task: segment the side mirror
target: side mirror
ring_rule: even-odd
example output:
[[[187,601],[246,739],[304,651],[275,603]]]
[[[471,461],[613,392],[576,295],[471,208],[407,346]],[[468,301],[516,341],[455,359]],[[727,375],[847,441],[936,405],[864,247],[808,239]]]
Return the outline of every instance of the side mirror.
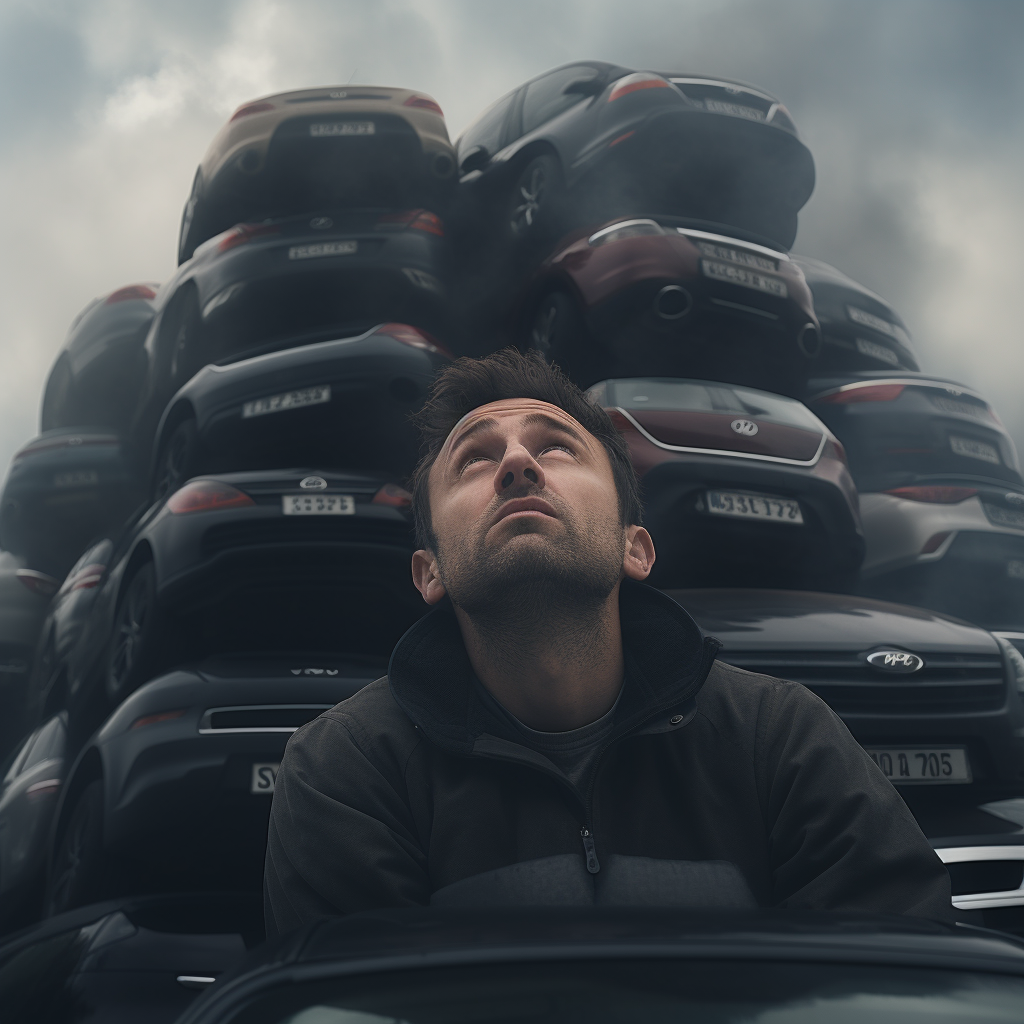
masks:
[[[487,149],[482,146],[478,145],[469,149],[460,162],[460,172],[465,173],[483,169],[490,160],[491,156]]]
[[[562,91],[566,94],[572,94],[586,96],[595,96],[600,94],[604,90],[605,84],[604,80],[598,76],[588,78],[580,78],[569,83]]]

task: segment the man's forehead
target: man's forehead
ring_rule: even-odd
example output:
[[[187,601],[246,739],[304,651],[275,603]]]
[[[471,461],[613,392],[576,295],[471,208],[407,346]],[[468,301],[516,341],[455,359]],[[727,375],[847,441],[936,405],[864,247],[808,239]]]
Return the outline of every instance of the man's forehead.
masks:
[[[475,408],[462,417],[451,430],[442,448],[442,453],[450,449],[460,436],[481,420],[507,421],[522,417],[540,414],[565,424],[586,439],[590,433],[573,417],[558,406],[539,400],[526,398],[495,401]]]

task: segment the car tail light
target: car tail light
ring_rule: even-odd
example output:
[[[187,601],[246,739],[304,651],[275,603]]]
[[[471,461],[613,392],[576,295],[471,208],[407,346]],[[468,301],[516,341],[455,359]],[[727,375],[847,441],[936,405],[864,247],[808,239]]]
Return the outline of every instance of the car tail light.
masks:
[[[217,247],[219,252],[224,252],[240,245],[246,244],[258,238],[281,233],[280,226],[265,224],[239,224],[223,233],[218,240]]]
[[[173,514],[187,514],[195,512],[210,511],[256,505],[250,496],[228,484],[214,480],[196,480],[185,485],[167,499],[166,506]]]
[[[62,783],[62,779],[47,779],[35,783],[29,786],[26,790],[26,795],[30,798],[37,798],[49,795],[53,795],[57,793],[61,787]]]
[[[94,589],[101,581],[106,568],[105,564],[95,563],[86,566],[64,583],[67,590],[72,590]]]
[[[249,115],[270,111],[274,109],[274,104],[267,102],[257,102],[244,105],[238,108],[230,118],[229,123]]]
[[[186,709],[176,709],[143,716],[135,720],[130,727],[132,729],[142,728],[147,726],[177,719],[185,715]]]
[[[618,136],[608,144],[608,148],[611,148],[627,140],[635,134],[635,130],[630,130]]]
[[[444,228],[443,223],[440,217],[429,211],[421,210],[409,225],[410,229],[424,231],[442,237],[444,236]]]
[[[138,284],[121,288],[108,295],[105,301],[106,305],[116,304],[124,301],[141,300],[153,300],[156,296],[156,291],[152,286],[144,284]]]
[[[376,328],[372,333],[386,335],[408,346],[437,353],[449,358],[454,358],[453,354],[449,351],[428,333],[420,329],[399,323],[385,323]]]
[[[874,402],[885,402],[892,401],[898,398],[907,385],[900,384],[876,384],[878,385],[855,386],[832,393],[816,400],[823,403],[836,404],[848,404]]]
[[[617,82],[611,91],[608,99],[610,103],[625,95],[641,90],[661,88],[672,88],[671,84],[659,75],[648,73],[634,73],[624,77]]]
[[[847,466],[849,465],[847,455],[844,446],[836,439],[827,440],[824,450],[824,454],[828,457],[833,457]]]
[[[944,504],[955,504],[963,501],[978,494],[977,489],[968,487],[929,485],[925,486],[908,486],[888,490],[883,493],[909,500],[929,503]]]
[[[54,438],[47,438],[35,441],[22,448],[13,456],[12,461],[62,448],[75,448],[86,445],[118,444],[120,439],[115,435],[93,435],[85,436],[72,434]]]
[[[419,95],[415,95],[408,98],[404,101],[403,106],[419,109],[429,110],[439,116],[443,117],[443,112],[440,106],[432,99],[426,96]]]
[[[372,503],[387,506],[406,509],[411,507],[412,497],[410,492],[394,484],[384,484],[377,492],[372,499]]]
[[[952,531],[945,531],[934,534],[930,537],[921,548],[920,554],[931,554],[936,552],[950,536]]]
[[[375,230],[386,230],[390,228],[399,227],[405,229],[420,230],[442,237],[444,236],[444,225],[440,217],[429,211],[421,209],[385,214],[380,216],[375,226]]]
[[[60,588],[60,582],[48,574],[35,570],[22,568],[16,571],[16,575],[20,582],[30,591],[40,596],[51,597]]]

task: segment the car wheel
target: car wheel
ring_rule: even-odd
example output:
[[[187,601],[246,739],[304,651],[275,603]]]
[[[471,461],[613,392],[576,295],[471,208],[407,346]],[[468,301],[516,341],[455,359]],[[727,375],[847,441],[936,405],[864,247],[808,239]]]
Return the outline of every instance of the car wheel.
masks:
[[[541,154],[528,162],[521,170],[513,188],[509,216],[509,227],[512,237],[517,240],[536,240],[554,231],[555,212],[562,192],[562,180],[558,160],[550,154]]]
[[[577,383],[581,383],[583,378],[591,376],[595,353],[588,351],[586,327],[577,301],[563,291],[552,291],[545,295],[537,305],[530,332],[529,346],[540,353],[548,362],[558,365]]]
[[[160,616],[157,607],[155,569],[151,560],[141,563],[123,587],[116,611],[106,659],[105,688],[111,705],[115,706],[152,676],[158,659]]]
[[[196,472],[197,425],[195,419],[190,416],[177,424],[166,439],[161,443],[154,468],[151,497],[154,502],[161,501],[173,493]]]
[[[105,891],[106,860],[103,848],[103,785],[101,780],[95,780],[87,785],[78,798],[53,861],[45,902],[48,917],[101,900],[108,895]]]

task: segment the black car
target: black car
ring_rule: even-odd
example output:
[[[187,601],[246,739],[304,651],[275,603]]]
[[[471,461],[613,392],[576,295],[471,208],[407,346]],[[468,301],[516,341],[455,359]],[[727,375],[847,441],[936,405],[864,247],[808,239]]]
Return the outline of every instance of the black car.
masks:
[[[0,1004],[5,1024],[98,1024],[171,1024],[191,1002],[221,976],[231,970],[263,939],[262,902],[248,894],[210,892],[162,894],[105,902],[53,917],[41,924],[8,936],[0,945]]]
[[[169,402],[157,429],[151,491],[158,499],[200,473],[262,469],[306,463],[358,472],[386,472],[401,480],[412,474],[420,441],[408,414],[423,402],[434,376],[450,360],[421,330],[391,322],[359,335],[290,348],[222,365],[211,364],[198,372]]]
[[[383,477],[295,469],[219,475],[196,479],[139,515],[107,550],[90,549],[56,601],[45,625],[28,703],[30,724],[61,708],[69,709],[69,729],[77,742],[86,738],[129,693],[165,670],[218,652],[292,653],[329,650],[384,657],[425,608],[412,583],[409,565],[413,547],[408,494]]]
[[[46,911],[56,913],[109,897],[162,890],[219,889],[261,891],[267,829],[275,778],[289,736],[298,728],[386,673],[386,659],[299,652],[292,655],[239,655],[217,658],[164,674],[130,694],[86,743],[68,751],[64,770],[51,769],[63,783],[53,828],[28,850],[38,874],[49,864]],[[0,832],[0,864],[15,839]]]
[[[44,386],[40,430],[46,432],[59,428],[102,427],[119,432],[127,428],[135,411],[135,402],[144,367],[142,347],[155,314],[154,302],[159,284],[146,283],[126,286],[94,300],[74,319]]]
[[[792,254],[791,259],[802,269],[813,294],[814,306],[822,331],[822,346],[818,361],[821,373],[887,370],[920,370],[907,326],[896,311],[883,299],[824,262],[809,257]]]
[[[57,428],[32,439],[14,454],[0,497],[0,547],[25,558],[29,566],[62,580],[83,549],[96,538],[117,531],[139,505],[145,491],[119,436],[101,428]]]
[[[496,102],[462,133],[456,144],[462,200],[474,217],[501,236],[526,243],[564,231],[567,216],[600,223],[614,216],[654,212],[691,218],[691,227],[705,226],[788,250],[796,234],[796,215],[814,189],[814,163],[785,108],[773,97],[751,86],[704,77],[637,71],[595,60],[561,66],[533,79]]]
[[[796,681],[808,687],[832,707],[915,811],[924,813],[936,805],[964,807],[1020,793],[1024,774],[1024,661],[1009,643],[974,625],[922,609],[843,595],[793,591],[710,589],[668,591],[705,630],[725,643],[719,659],[738,667]]]
[[[422,910],[359,913],[311,927],[259,952],[197,1000],[181,1018],[181,1024],[284,1024],[338,1024],[355,1021],[403,1021],[412,1024],[459,1020],[490,1024],[554,1024],[569,1019],[604,1024],[633,1020],[818,1024],[875,1019],[883,1023],[1017,1021],[1024,1012],[1024,945],[995,932],[904,917],[798,913],[699,915],[653,909],[587,911],[562,907],[462,913]]]

